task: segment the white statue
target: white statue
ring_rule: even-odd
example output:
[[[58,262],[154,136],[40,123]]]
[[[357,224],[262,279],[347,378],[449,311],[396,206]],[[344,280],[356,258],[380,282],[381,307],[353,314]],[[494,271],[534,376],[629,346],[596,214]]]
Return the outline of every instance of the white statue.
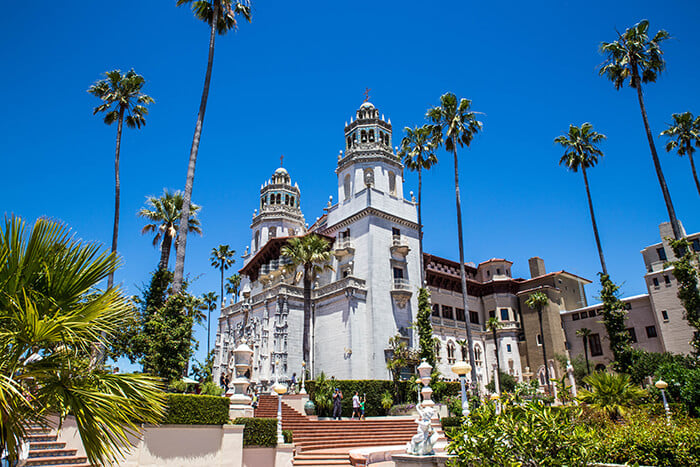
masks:
[[[408,454],[423,456],[424,455],[434,455],[434,448],[439,436],[433,428],[431,420],[434,414],[434,409],[430,406],[423,406],[423,402],[416,405],[419,417],[416,421],[418,425],[417,434],[413,436],[406,449]]]

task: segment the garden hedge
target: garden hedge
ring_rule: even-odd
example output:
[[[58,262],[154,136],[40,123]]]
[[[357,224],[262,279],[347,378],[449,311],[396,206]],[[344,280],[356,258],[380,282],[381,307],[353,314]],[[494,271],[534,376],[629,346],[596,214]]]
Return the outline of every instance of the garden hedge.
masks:
[[[331,380],[331,386],[340,388],[344,397],[341,404],[343,417],[350,417],[352,413],[352,397],[357,390],[360,396],[366,395],[365,416],[383,416],[389,413],[381,405],[382,394],[387,391],[392,395],[394,404],[405,403],[417,403],[417,391],[406,381],[398,382],[398,393],[396,392],[393,381],[389,380]],[[432,399],[437,402],[441,401],[443,397],[450,395],[457,395],[461,392],[459,382],[446,382],[438,381],[432,387],[434,391]],[[315,394],[316,382],[312,380],[304,382],[311,399],[315,402]],[[317,404],[317,415],[322,416],[331,416],[332,410],[328,412],[321,411]]]
[[[224,397],[188,394],[167,394],[167,409],[163,424],[181,424],[204,425],[222,425],[227,423],[229,419],[228,415],[230,400]]]
[[[232,423],[245,426],[243,434],[243,447],[250,446],[273,447],[277,446],[277,418],[249,418],[235,418]],[[292,443],[292,430],[283,430],[283,435],[285,443]]]

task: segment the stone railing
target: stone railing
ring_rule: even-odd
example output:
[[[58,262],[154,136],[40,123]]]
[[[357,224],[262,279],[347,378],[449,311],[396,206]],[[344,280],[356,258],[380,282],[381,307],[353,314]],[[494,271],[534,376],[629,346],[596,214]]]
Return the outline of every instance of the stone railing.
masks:
[[[393,280],[393,284],[392,289],[395,290],[411,290],[411,284],[407,279],[401,278],[394,278]]]
[[[366,291],[366,281],[352,276],[348,276],[340,280],[318,288],[313,293],[313,298],[316,299],[326,296],[347,288],[351,288]]]

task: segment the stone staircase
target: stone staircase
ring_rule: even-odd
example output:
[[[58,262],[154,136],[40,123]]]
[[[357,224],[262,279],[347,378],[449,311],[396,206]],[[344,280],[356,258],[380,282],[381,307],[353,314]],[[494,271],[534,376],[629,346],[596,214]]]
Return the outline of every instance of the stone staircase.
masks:
[[[365,420],[361,421],[348,419],[339,420],[316,420],[301,414],[286,404],[283,397],[282,410],[283,429],[292,430],[295,447],[294,466],[351,466],[349,451],[360,447],[405,445],[416,432],[417,426],[412,418],[394,418]],[[255,417],[277,418],[277,396],[260,395],[258,407],[255,411]]]
[[[83,467],[90,467],[86,457],[77,455],[77,449],[67,449],[65,442],[59,442],[57,432],[53,429],[49,429],[36,426],[29,429],[29,456],[23,465],[30,466],[60,466]]]

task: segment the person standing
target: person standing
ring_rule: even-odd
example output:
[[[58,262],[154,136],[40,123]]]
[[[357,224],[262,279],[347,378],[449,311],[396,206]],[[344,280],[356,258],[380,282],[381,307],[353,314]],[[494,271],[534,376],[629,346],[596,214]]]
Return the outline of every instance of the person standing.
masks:
[[[355,391],[355,392],[352,399],[353,412],[352,413],[351,419],[354,419],[356,415],[358,420],[360,419],[360,399],[358,391]]]
[[[333,395],[333,419],[341,420],[341,413],[342,409],[341,402],[343,398],[343,395],[339,388],[335,388],[335,391]]]
[[[297,380],[296,373],[293,373],[290,383],[290,386],[292,393],[296,393],[296,388]]]
[[[361,414],[360,416],[360,420],[364,420],[365,418],[365,410],[366,398],[366,394],[363,394],[363,396],[360,402],[360,410]]]

